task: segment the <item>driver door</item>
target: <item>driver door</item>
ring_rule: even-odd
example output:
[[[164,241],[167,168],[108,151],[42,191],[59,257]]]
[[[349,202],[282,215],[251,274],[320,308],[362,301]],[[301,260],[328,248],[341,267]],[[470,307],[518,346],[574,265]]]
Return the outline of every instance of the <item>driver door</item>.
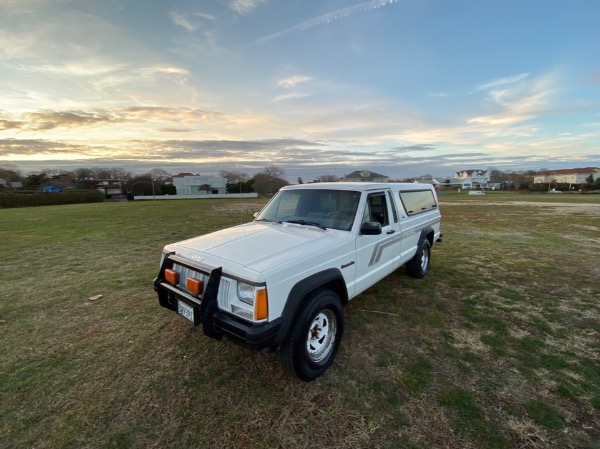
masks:
[[[401,252],[401,239],[400,226],[398,222],[398,215],[390,195],[388,195],[387,190],[368,193],[362,214],[361,226],[363,222],[378,222],[381,226],[382,233],[378,235],[358,235],[357,240],[356,294],[360,293],[379,280],[392,272],[397,266]]]

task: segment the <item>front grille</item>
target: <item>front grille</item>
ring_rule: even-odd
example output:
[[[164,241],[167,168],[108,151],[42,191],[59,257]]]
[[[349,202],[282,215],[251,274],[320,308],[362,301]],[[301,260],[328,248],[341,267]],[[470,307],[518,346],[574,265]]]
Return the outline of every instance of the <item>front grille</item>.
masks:
[[[177,286],[177,288],[187,292],[186,284],[186,280],[189,276],[200,280],[206,285],[208,278],[207,274],[176,264],[174,264],[172,269],[179,273],[179,280]]]
[[[218,295],[217,299],[219,305],[222,310],[230,311],[230,300],[229,293],[232,283],[229,279],[221,278]]]

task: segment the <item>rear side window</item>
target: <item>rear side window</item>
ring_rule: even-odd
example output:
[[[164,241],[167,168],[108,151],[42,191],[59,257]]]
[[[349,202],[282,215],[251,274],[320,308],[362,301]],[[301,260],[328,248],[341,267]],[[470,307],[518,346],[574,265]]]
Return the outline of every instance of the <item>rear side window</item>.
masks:
[[[399,193],[400,199],[409,216],[414,215],[438,208],[437,207],[437,203],[434,194],[431,190],[423,190],[421,191],[400,191]]]

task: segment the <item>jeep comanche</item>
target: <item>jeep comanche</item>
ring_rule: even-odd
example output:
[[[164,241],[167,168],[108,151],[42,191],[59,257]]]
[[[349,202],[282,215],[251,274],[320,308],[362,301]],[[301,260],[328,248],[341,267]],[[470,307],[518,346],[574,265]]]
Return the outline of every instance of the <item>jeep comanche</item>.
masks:
[[[218,339],[224,336],[251,349],[268,352],[277,350],[280,362],[289,373],[305,381],[310,381],[323,374],[333,362],[344,332],[344,307],[347,302],[404,264],[409,275],[420,278],[428,273],[432,245],[441,240],[440,223],[441,218],[435,188],[429,184],[409,183],[317,183],[283,187],[251,222],[168,245],[163,250],[159,273],[154,282],[160,305],[175,312],[196,326],[201,325],[205,335]]]

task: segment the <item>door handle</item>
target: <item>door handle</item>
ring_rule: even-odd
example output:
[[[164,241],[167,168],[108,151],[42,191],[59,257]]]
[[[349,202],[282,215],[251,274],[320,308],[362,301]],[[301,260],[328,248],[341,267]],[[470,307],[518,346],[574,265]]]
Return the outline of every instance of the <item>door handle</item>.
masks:
[[[395,233],[395,230],[391,229],[393,230],[388,230],[387,233],[388,235],[391,234]]]

